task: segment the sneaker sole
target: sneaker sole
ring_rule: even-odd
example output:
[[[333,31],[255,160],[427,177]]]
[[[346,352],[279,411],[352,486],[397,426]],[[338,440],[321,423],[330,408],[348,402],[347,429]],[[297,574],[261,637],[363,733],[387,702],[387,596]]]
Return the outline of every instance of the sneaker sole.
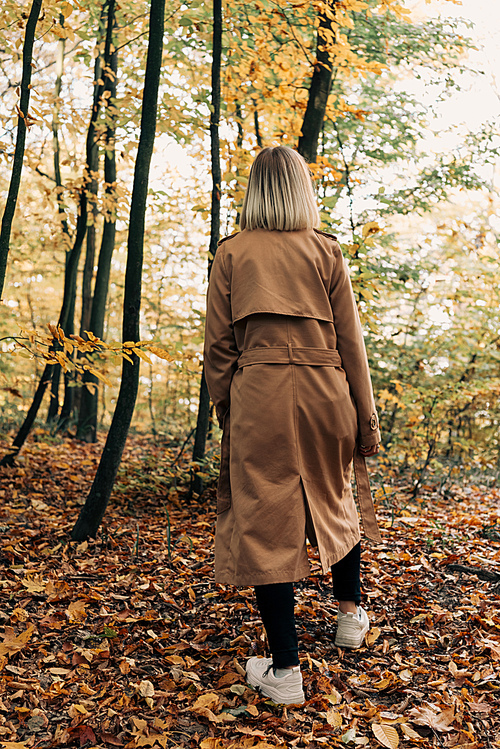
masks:
[[[369,628],[366,629],[356,637],[347,637],[349,636],[336,637],[335,642],[335,646],[340,647],[345,647],[353,649],[357,649],[361,647],[364,643],[364,638]]]

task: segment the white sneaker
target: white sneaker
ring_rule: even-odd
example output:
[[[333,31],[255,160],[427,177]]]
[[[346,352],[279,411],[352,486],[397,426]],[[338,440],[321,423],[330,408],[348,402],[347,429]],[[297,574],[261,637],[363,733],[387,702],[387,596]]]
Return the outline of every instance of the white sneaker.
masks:
[[[337,631],[335,641],[335,646],[355,649],[360,647],[363,643],[364,637],[370,626],[367,613],[362,607],[358,606],[356,614],[350,613],[345,614],[338,610],[337,619]]]
[[[301,704],[305,702],[305,697],[302,686],[302,676],[300,670],[300,666],[293,667],[288,675],[280,678],[275,676],[272,665],[272,658],[251,657],[248,661],[246,665],[247,680],[250,685],[260,690],[262,694],[272,699],[275,703],[282,704]]]

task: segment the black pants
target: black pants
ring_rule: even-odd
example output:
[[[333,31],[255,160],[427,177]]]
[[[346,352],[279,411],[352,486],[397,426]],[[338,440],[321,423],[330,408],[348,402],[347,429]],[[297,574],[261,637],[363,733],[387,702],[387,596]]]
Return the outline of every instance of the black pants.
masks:
[[[273,668],[284,668],[299,664],[298,653],[298,642],[295,624],[294,611],[294,590],[293,583],[279,583],[254,587],[258,606],[266,631],[270,649],[273,659]],[[360,581],[360,544],[358,543],[344,558],[332,566],[332,573],[333,591],[337,600],[354,601],[357,605],[361,602]]]

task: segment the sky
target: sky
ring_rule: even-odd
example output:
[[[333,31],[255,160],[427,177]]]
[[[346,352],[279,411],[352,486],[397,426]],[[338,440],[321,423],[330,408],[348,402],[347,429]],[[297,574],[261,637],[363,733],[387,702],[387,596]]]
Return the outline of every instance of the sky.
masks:
[[[455,93],[451,98],[437,107],[441,115],[441,122],[435,124],[442,126],[464,123],[470,130],[475,130],[486,120],[499,119],[500,115],[500,3],[496,0],[461,0],[460,4],[447,0],[431,0],[430,4],[422,0],[407,0],[407,6],[414,11],[416,15],[440,15],[451,17],[461,17],[473,22],[474,28],[466,31],[480,49],[470,52],[469,65],[485,72],[481,76],[458,76],[464,90]]]
[[[474,69],[484,71],[482,75],[468,75],[458,76],[462,90],[435,106],[438,116],[431,124],[427,142],[422,146],[427,150],[439,150],[451,148],[459,143],[465,131],[477,131],[485,121],[498,120],[500,133],[500,0],[462,0],[456,3],[449,0],[406,0],[405,4],[417,18],[428,17],[431,22],[432,16],[462,17],[474,23],[474,28],[466,31],[480,49],[471,51],[468,64]],[[171,138],[163,137],[161,145],[162,159],[175,167],[180,176],[185,178],[192,173],[193,165],[192,161],[181,147],[172,142]],[[435,98],[435,91],[417,80],[404,81],[426,102]],[[445,136],[434,137],[433,132],[448,130]]]

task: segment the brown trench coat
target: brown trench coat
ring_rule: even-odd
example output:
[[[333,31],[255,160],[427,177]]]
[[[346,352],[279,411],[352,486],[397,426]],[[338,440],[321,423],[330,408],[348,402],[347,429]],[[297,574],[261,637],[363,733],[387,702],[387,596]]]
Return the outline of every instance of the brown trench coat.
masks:
[[[345,260],[334,237],[314,230],[288,232],[247,230],[221,241],[213,263],[208,293],[204,360],[208,388],[223,429],[215,551],[215,580],[220,583],[255,585],[296,581],[310,572],[306,549],[306,535],[318,548],[323,571],[346,555],[360,539],[359,523],[350,482],[353,457],[358,486],[358,499],[367,537],[380,541],[364,461],[356,449],[356,440],[367,446],[381,441],[363,337]]]

